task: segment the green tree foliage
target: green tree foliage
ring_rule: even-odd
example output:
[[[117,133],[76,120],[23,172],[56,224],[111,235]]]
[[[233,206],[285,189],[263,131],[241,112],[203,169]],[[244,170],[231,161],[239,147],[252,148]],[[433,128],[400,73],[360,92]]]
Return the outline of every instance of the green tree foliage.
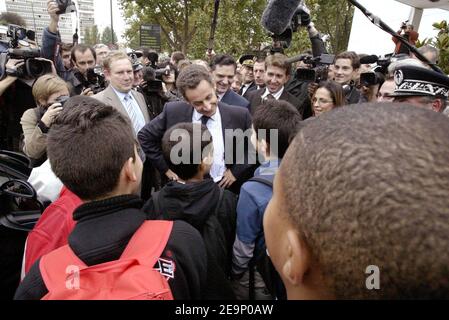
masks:
[[[447,74],[449,74],[449,25],[448,21],[441,21],[441,22],[432,24],[436,31],[438,31],[438,35],[436,37],[428,39],[428,38],[422,41],[418,41],[416,45],[418,47],[420,47],[427,44],[435,47],[440,50],[439,67]]]
[[[93,26],[89,28],[89,27],[85,29],[84,34],[84,38],[83,42],[84,44],[92,46],[98,43],[100,43],[101,39],[99,31],[97,26],[95,25],[93,25]]]
[[[117,44],[117,36],[115,32],[115,30],[113,34],[114,40],[112,43],[112,40],[111,29],[108,25],[103,31],[101,39],[101,43],[108,45],[114,43],[115,44]]]
[[[313,21],[315,21],[317,29],[322,33],[329,36],[328,48],[331,53],[337,54],[347,50],[352,26],[354,11],[355,8],[345,0],[317,0],[311,1],[309,0],[308,3],[313,15]]]
[[[204,58],[207,48],[214,8],[214,0],[185,0],[181,1],[167,0],[120,0],[128,26],[125,36],[129,46],[136,49],[139,45],[139,30],[141,24],[160,24],[162,31],[162,50],[167,52],[182,51],[192,58]],[[270,45],[272,41],[267,35],[259,22],[267,2],[263,0],[221,0],[214,46],[215,52],[224,52],[237,56],[250,52],[256,52]],[[348,43],[354,8],[349,6],[345,0],[309,0],[306,1],[312,12],[312,19],[321,33],[329,35],[330,42],[328,46],[331,52],[345,51]],[[285,54],[294,55],[310,48],[310,42],[306,31],[303,27],[299,32],[295,33],[292,45]]]

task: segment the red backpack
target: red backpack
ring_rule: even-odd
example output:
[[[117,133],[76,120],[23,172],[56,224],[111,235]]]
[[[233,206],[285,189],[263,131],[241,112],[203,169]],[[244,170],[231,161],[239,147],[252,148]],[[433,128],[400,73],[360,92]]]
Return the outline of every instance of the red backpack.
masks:
[[[167,244],[173,225],[173,221],[146,221],[137,231],[131,239],[119,260],[109,262],[91,266],[86,266],[75,254],[68,245],[60,248],[42,257],[40,263],[40,271],[49,293],[42,298],[46,300],[174,300],[167,280],[154,267]]]

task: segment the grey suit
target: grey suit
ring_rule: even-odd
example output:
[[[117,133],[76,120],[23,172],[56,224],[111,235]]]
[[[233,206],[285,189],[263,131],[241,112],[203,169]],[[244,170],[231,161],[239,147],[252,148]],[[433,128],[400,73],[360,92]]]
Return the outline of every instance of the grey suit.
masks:
[[[119,98],[110,85],[104,90],[92,97],[104,103],[113,107],[129,118],[129,116],[125,108],[122,104]],[[142,112],[145,119],[145,123],[150,123],[150,118],[144,96],[141,94],[131,89],[130,93],[137,102]]]

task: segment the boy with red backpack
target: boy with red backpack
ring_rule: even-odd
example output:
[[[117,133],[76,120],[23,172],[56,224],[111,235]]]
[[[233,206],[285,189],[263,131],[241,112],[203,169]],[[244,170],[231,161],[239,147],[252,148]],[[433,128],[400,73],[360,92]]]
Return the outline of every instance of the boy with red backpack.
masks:
[[[90,98],[84,98],[77,106],[62,111],[48,135],[48,153],[53,171],[63,184],[85,203],[74,211],[75,227],[68,240],[68,245],[55,250],[36,261],[16,292],[15,299],[202,299],[206,274],[206,255],[204,243],[198,231],[184,222],[147,221],[145,213],[141,211],[142,200],[134,194],[139,190],[143,165],[135,135],[128,119],[114,109]]]

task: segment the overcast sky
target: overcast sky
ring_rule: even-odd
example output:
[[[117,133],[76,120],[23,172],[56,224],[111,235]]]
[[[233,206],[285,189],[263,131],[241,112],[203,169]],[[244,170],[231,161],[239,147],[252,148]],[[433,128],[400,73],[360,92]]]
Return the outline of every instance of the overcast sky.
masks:
[[[349,45],[349,49],[360,53],[375,54],[379,55],[394,52],[394,44],[391,39],[391,36],[374,25],[360,12],[357,8],[354,17],[353,28]],[[382,20],[394,30],[399,30],[401,23],[409,19],[411,7],[392,0],[359,0],[360,3],[367,9]],[[425,9],[423,17],[420,27],[418,31],[420,35],[419,40],[436,36],[438,32],[432,27],[433,23],[449,19],[449,12],[438,9]]]
[[[101,29],[111,25],[110,0],[94,0],[95,12],[95,22],[99,27]],[[118,0],[113,0],[113,12],[114,30],[118,37],[120,42],[124,42],[123,35],[126,29],[125,19],[123,18],[122,13],[119,8]]]
[[[376,54],[383,54],[390,53],[394,50],[394,46],[389,35],[374,25],[357,9],[354,16],[353,30],[348,48],[359,53]],[[397,2],[393,0],[359,0],[359,2],[374,14],[378,16],[393,29],[397,30],[402,22],[409,19],[411,7]],[[434,36],[438,33],[433,30],[432,23],[449,19],[449,12],[436,9],[424,10],[424,14],[419,31],[421,40],[425,38]],[[110,0],[94,0],[95,6],[95,17],[96,23],[101,29],[110,25]],[[126,28],[125,22],[118,5],[118,0],[113,0],[114,28],[119,38],[124,41],[122,36]]]

